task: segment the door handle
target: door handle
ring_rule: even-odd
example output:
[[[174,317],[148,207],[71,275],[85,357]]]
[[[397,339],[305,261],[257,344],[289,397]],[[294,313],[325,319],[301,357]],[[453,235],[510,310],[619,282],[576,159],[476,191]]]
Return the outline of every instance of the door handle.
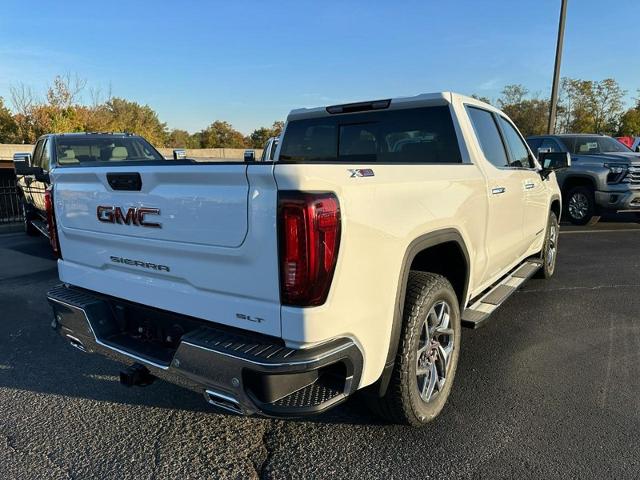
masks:
[[[492,195],[497,195],[502,194],[506,192],[506,188],[504,187],[496,187],[491,190]]]
[[[529,182],[524,184],[525,189],[533,189],[535,187],[535,183]]]

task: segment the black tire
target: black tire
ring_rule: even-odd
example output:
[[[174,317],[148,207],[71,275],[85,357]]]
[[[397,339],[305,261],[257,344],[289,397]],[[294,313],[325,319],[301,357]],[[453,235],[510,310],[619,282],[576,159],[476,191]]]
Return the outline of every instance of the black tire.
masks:
[[[406,293],[402,331],[391,379],[384,397],[370,398],[369,403],[373,411],[392,423],[421,426],[433,420],[440,412],[444,406],[451,390],[459,357],[461,330],[461,322],[458,300],[451,284],[445,277],[430,273],[411,271],[409,275]],[[448,305],[448,323],[439,330],[440,332],[451,331],[451,333],[436,334],[431,338],[439,340],[442,351],[448,350],[448,361],[444,361],[442,354],[426,337],[425,322],[445,325],[445,321],[441,322],[438,307],[444,304]],[[421,375],[418,370],[418,350],[421,346],[423,351],[420,357],[421,368],[425,373]],[[421,395],[421,389],[423,394],[431,389],[432,393],[427,402]],[[444,383],[440,384],[441,375],[444,371]],[[431,387],[431,378],[436,379]]]
[[[26,206],[26,204],[23,200],[22,205],[22,212],[24,219],[24,229],[25,233],[29,236],[37,236],[41,233],[35,228],[31,222],[33,216],[30,211]]]
[[[575,225],[592,225],[598,222],[601,217],[596,215],[595,196],[592,188],[583,186],[579,186],[573,188],[568,191],[565,197],[565,206],[564,210],[569,221]]]
[[[549,212],[548,222],[546,228],[544,244],[540,255],[540,259],[543,263],[542,267],[536,272],[535,276],[536,278],[549,279],[554,275],[557,258],[557,253],[559,234],[559,225],[557,217],[554,212]]]

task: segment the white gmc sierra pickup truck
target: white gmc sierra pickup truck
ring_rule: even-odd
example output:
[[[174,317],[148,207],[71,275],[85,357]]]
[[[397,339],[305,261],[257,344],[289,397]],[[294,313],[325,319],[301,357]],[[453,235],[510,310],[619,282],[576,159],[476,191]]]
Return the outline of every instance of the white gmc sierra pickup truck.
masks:
[[[132,364],[120,373],[125,385],[145,385],[158,376],[202,393],[211,404],[237,413],[294,416],[323,412],[361,389],[374,409],[391,421],[421,426],[439,414],[451,390],[460,351],[461,326],[478,327],[505,299],[533,274],[550,278],[555,268],[561,200],[554,171],[570,164],[568,153],[548,152],[536,159],[511,121],[497,109],[474,99],[447,92],[291,111],[273,161],[241,163],[203,163],[142,157],[116,143],[79,146],[80,151],[100,151],[94,159],[58,166],[52,170],[51,213],[59,255],[58,265],[61,284],[47,294],[54,311],[53,325],[74,347]],[[68,141],[62,148],[75,149]]]

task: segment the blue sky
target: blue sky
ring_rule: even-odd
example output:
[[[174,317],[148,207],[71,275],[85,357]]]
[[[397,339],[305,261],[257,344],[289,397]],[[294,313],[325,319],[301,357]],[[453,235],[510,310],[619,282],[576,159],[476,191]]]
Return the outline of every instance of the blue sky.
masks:
[[[45,87],[57,73],[71,72],[87,79],[89,85],[152,106],[169,127],[197,131],[217,119],[226,120],[245,133],[284,117],[293,108],[448,90],[497,98],[504,84],[521,83],[544,97],[550,92],[560,0],[338,1],[333,0],[268,2],[262,1],[70,1],[49,2],[3,0],[0,12],[0,96],[9,98],[9,86],[22,81],[44,96]],[[640,86],[640,0],[569,0],[562,75],[588,79],[616,78],[628,92],[629,104]]]

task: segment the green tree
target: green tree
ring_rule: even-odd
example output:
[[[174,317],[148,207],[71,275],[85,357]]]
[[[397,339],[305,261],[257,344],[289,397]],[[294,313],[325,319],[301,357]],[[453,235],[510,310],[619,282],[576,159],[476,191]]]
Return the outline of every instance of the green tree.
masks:
[[[18,141],[18,126],[13,116],[9,110],[4,104],[4,100],[0,96],[0,143],[13,143]]]
[[[594,120],[594,128],[596,132],[605,133],[612,135],[617,131],[618,127],[619,119],[623,112],[623,98],[626,93],[613,78],[608,78],[601,81],[593,83],[593,99],[592,108]]]
[[[563,78],[561,84],[559,114],[556,126],[559,131],[570,133],[603,133],[613,135],[619,128],[620,118],[623,112],[623,98],[626,93],[615,80],[610,78],[599,81]]]
[[[185,130],[177,129],[173,129],[168,133],[166,142],[166,146],[173,148],[191,148],[192,143],[192,139],[190,134]]]
[[[504,87],[501,93],[501,97],[498,101],[498,105],[502,108],[506,105],[514,105],[523,102],[526,98],[529,92],[523,85],[519,84],[509,84]]]
[[[208,127],[201,132],[201,148],[244,148],[246,145],[244,136],[239,131],[235,130],[231,124],[225,121],[216,120]]]
[[[529,92],[523,85],[517,84],[514,84],[505,86],[497,102],[499,107],[510,117],[524,136],[534,135],[546,133],[549,109],[549,101],[536,98],[528,98]]]
[[[165,144],[166,132],[166,123],[162,123],[158,118],[157,113],[147,105],[141,105],[137,103],[120,98],[115,97],[108,100],[103,104],[96,107],[90,122],[89,130],[123,132],[135,133],[144,137],[151,143],[156,146],[162,146]]]
[[[618,136],[640,136],[640,108],[637,107],[629,109],[621,116],[620,120],[620,124],[618,132]]]
[[[270,128],[264,127],[259,128],[255,130],[247,137],[246,141],[247,145],[253,148],[262,148],[270,137],[278,136],[282,131],[284,127],[284,121],[275,121]]]

